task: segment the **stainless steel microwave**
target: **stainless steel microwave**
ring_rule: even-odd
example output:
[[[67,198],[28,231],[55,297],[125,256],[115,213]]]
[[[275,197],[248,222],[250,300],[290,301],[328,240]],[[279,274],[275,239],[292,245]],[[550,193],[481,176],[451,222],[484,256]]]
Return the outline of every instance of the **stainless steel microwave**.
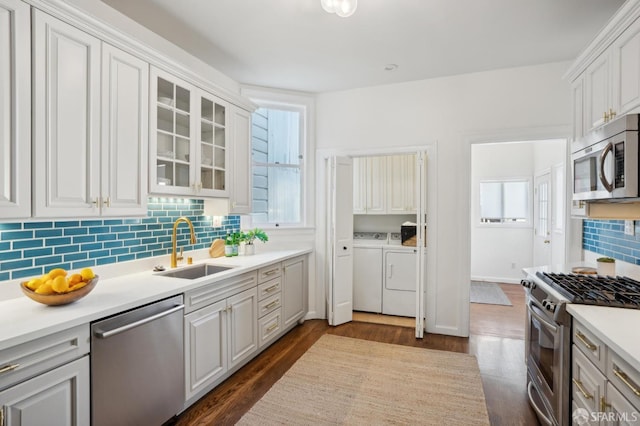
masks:
[[[639,114],[628,114],[608,123],[594,130],[572,144],[572,151],[573,201],[635,198],[639,198],[638,186],[638,179],[639,155],[638,144]]]

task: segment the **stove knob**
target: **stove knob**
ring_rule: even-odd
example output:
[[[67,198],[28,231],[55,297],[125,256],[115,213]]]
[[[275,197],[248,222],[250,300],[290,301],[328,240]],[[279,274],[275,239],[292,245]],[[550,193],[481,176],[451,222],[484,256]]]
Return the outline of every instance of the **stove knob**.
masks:
[[[547,310],[551,312],[554,312],[556,307],[556,305],[554,302],[547,300],[549,299],[544,299],[542,303],[543,307]]]
[[[521,285],[526,288],[529,289],[535,289],[536,287],[536,283],[530,280],[523,279],[522,281],[521,279]]]

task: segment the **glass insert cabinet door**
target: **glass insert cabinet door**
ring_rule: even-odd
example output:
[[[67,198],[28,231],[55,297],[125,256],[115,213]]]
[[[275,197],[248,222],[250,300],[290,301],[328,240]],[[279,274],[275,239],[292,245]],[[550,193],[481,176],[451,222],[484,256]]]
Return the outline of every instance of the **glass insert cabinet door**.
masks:
[[[159,194],[227,196],[227,165],[229,164],[227,111],[229,106],[219,99],[161,70],[151,68],[151,120],[152,130],[150,144],[150,160],[152,167],[150,179],[150,192]]]

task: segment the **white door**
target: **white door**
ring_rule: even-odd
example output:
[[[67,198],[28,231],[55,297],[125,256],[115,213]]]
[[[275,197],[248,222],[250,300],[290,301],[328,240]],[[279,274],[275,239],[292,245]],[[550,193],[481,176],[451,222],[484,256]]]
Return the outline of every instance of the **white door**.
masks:
[[[427,277],[426,252],[427,248],[426,245],[427,219],[426,215],[427,209],[427,161],[428,157],[426,152],[418,152],[415,158],[416,164],[416,173],[417,181],[415,185],[415,197],[417,233],[416,278],[416,319],[415,332],[416,338],[423,338],[424,332],[426,326],[425,321],[426,313],[425,309],[426,303],[426,283]]]
[[[549,172],[534,177],[534,231],[533,254],[533,260],[535,266],[547,265],[551,264],[551,227],[552,199],[550,177]]]
[[[328,210],[327,214],[329,234],[328,248],[329,268],[328,275],[329,279],[328,288],[328,321],[330,325],[338,325],[352,320],[353,298],[353,195],[353,164],[351,158],[343,157],[332,157],[329,161],[329,177]]]

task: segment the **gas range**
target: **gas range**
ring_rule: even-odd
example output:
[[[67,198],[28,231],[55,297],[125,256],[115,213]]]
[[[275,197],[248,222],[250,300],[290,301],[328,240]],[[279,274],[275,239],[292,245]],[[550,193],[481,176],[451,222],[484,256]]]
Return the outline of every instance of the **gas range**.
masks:
[[[619,277],[591,275],[536,272],[537,277],[553,288],[570,303],[637,309],[640,309],[640,283],[630,278],[618,276]]]

